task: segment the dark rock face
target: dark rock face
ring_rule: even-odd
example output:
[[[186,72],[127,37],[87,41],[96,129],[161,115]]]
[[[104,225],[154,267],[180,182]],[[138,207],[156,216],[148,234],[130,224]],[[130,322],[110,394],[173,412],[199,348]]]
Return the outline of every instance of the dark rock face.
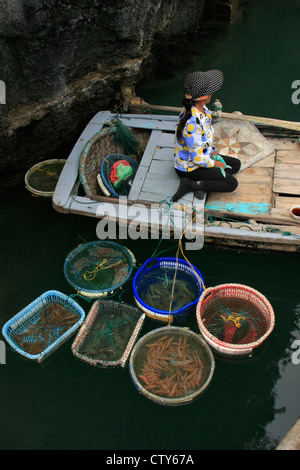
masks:
[[[101,0],[0,0],[0,78],[6,85],[6,104],[0,104],[0,171],[23,171],[35,163],[57,153],[57,158],[66,158],[60,152],[63,143],[74,141],[92,116],[99,110],[111,109],[118,100],[134,90],[134,85],[159,69],[162,57],[169,51],[176,55],[176,47],[198,36],[203,19],[214,12],[214,0],[124,0],[120,1]],[[226,4],[235,3],[227,0]]]

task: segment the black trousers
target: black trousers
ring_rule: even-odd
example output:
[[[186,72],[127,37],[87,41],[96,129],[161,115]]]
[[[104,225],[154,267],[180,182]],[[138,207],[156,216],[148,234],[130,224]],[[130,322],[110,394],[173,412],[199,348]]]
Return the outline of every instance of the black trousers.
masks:
[[[201,190],[211,192],[232,192],[236,189],[238,185],[238,180],[232,175],[238,172],[241,166],[241,162],[238,158],[227,156],[221,155],[224,160],[232,169],[225,169],[226,177],[224,177],[219,167],[215,167],[209,168],[200,167],[195,170],[188,172],[181,171],[177,169],[174,169],[180,178],[185,177],[194,181],[201,181]]]

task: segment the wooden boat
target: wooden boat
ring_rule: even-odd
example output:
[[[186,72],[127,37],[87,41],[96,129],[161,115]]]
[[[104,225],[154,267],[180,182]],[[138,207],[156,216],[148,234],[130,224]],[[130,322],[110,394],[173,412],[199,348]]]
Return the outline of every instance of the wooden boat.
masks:
[[[300,252],[300,222],[292,217],[290,210],[291,206],[300,205],[300,162],[299,123],[287,123],[280,120],[281,128],[276,127],[272,119],[264,125],[259,118],[248,119],[240,113],[232,113],[230,119],[223,112],[214,122],[216,148],[222,154],[228,154],[241,158],[242,169],[236,176],[240,184],[234,193],[208,193],[202,201],[196,199],[193,193],[189,193],[172,206],[170,197],[177,191],[179,179],[173,168],[174,136],[178,115],[178,108],[168,108],[168,114],[130,113],[116,116],[122,123],[133,131],[140,143],[139,150],[135,157],[139,165],[127,198],[106,197],[97,183],[101,162],[108,154],[125,152],[112,139],[115,114],[108,111],[102,111],[96,114],[85,128],[69,156],[62,172],[52,199],[53,206],[58,212],[79,214],[118,222],[120,240],[130,236],[123,227],[136,229],[136,238],[154,238],[158,238],[158,230],[166,237],[171,236],[178,239],[184,231],[184,237],[190,241],[188,249],[200,249],[204,243],[225,247],[251,248],[295,253]]]

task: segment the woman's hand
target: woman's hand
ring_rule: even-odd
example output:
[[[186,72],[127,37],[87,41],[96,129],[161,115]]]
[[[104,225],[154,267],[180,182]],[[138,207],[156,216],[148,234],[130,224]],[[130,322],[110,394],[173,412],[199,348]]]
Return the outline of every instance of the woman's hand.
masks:
[[[225,164],[223,162],[215,160],[214,163],[214,167],[219,167],[225,170]]]

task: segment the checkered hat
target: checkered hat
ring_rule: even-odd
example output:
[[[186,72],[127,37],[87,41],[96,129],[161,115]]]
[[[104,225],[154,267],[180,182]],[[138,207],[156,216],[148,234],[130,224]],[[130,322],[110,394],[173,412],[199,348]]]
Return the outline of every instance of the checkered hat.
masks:
[[[188,74],[185,80],[184,85],[184,90],[186,98],[190,99],[194,101],[199,98],[203,96],[212,94],[218,90],[222,86],[223,82],[223,73],[219,70],[210,70],[205,72],[198,71]]]

